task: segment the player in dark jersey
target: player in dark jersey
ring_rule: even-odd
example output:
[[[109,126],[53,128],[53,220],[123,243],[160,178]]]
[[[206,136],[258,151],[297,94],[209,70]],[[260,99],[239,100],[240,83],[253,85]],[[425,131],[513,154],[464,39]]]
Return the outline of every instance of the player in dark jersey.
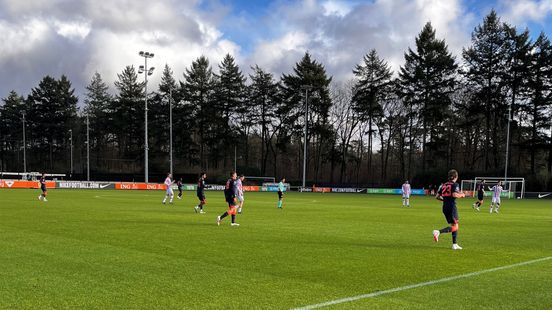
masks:
[[[203,207],[206,203],[205,193],[205,189],[209,187],[205,184],[205,180],[207,176],[205,172],[202,172],[199,177],[197,187],[197,191],[196,193],[199,200],[199,204],[194,207],[195,212],[198,213],[198,212],[202,214],[206,212],[203,209]]]
[[[220,216],[217,217],[217,225],[220,225],[221,222],[226,216],[231,215],[231,226],[239,226],[239,224],[235,222],[236,212],[237,214],[238,203],[237,199],[238,193],[238,189],[236,183],[237,176],[236,172],[232,171],[230,175],[230,179],[227,180],[224,192],[226,202],[228,202],[229,210],[224,213]]]
[[[462,198],[466,195],[460,191],[460,186],[456,182],[458,178],[458,173],[455,169],[448,171],[448,181],[439,188],[436,198],[439,200],[443,201],[442,211],[447,221],[451,225],[440,230],[434,230],[433,235],[435,242],[438,242],[440,233],[452,233],[452,243],[453,241],[452,250],[461,250],[462,248],[457,244],[458,224],[458,213],[456,205],[456,198]]]
[[[42,201],[47,202],[47,197],[46,199],[47,193],[46,182],[45,175],[43,172],[39,181],[41,190],[42,192],[38,197],[38,199]]]
[[[182,178],[180,178],[177,182],[177,187],[179,192],[177,197],[178,199],[182,199],[183,191],[182,186],[183,188]]]
[[[483,180],[476,185],[477,200],[472,206],[472,208],[478,211],[480,211],[480,207],[483,203],[485,190],[484,189],[485,185],[485,181]]]

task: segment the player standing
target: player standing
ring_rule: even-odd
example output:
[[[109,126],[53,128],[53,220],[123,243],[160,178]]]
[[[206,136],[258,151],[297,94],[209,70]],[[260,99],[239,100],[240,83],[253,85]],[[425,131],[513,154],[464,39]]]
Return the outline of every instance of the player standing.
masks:
[[[181,199],[182,199],[183,191],[182,186],[183,188],[182,178],[180,178],[177,182],[177,186],[179,193],[178,192],[178,197],[176,198]]]
[[[472,206],[475,210],[480,211],[480,207],[483,203],[485,190],[484,189],[485,184],[485,180],[483,180],[476,185],[477,196],[477,200]]]
[[[227,180],[224,192],[225,196],[225,199],[228,204],[229,210],[223,213],[222,215],[217,217],[217,225],[220,225],[221,222],[226,216],[231,215],[231,226],[239,226],[239,224],[235,222],[236,213],[238,204],[236,198],[238,194],[236,183],[237,176],[236,172],[232,171],[230,175],[230,179]]]
[[[39,179],[40,187],[42,192],[38,197],[38,199],[42,201],[47,202],[47,197],[46,199],[47,194],[46,181],[45,177],[45,173],[42,173],[40,180]]]
[[[245,178],[243,174],[241,174],[236,181],[237,190],[238,194],[237,197],[239,205],[238,210],[238,214],[240,214],[242,213],[242,209],[244,202],[243,179],[244,180]]]
[[[499,181],[496,185],[491,188],[491,190],[493,193],[492,199],[489,212],[492,213],[493,211],[493,205],[494,207],[495,213],[499,213],[499,209],[501,201],[501,193],[507,191],[503,189],[502,185],[502,181]]]
[[[205,184],[205,180],[207,176],[205,172],[202,172],[199,177],[197,187],[197,191],[196,193],[199,200],[198,206],[197,204],[194,208],[194,209],[196,213],[199,212],[200,214],[204,214],[203,206],[206,204],[205,189],[208,186]]]
[[[458,172],[453,169],[448,172],[448,181],[441,186],[437,193],[436,199],[443,201],[442,211],[447,221],[451,225],[440,230],[434,230],[433,235],[435,242],[438,242],[440,233],[452,233],[452,243],[453,241],[452,250],[459,250],[463,249],[457,244],[458,227],[458,213],[456,205],[456,198],[461,198],[466,197],[464,193],[460,192],[460,186],[456,182],[458,178]]]
[[[172,204],[174,195],[173,191],[171,186],[172,186],[173,181],[172,180],[172,174],[170,173],[169,172],[164,182],[165,187],[166,191],[166,194],[162,202],[164,205],[166,202],[167,198],[170,198],[169,201],[170,204]]]
[[[283,197],[285,189],[285,185],[284,184],[286,179],[285,178],[282,178],[278,185],[278,203],[277,207],[280,209],[282,209],[283,201]]]
[[[402,196],[403,206],[410,207],[409,200],[411,193],[411,187],[408,180],[406,180],[401,189],[402,193]]]

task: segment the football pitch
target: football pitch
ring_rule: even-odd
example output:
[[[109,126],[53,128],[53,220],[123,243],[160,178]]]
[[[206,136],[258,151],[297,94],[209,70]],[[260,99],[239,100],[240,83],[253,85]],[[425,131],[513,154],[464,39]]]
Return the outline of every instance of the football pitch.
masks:
[[[0,308],[53,309],[92,308],[96,309],[131,308],[156,309],[290,309],[331,302],[325,309],[454,309],[495,308],[552,309],[552,203],[544,200],[504,200],[500,214],[488,214],[488,199],[480,213],[471,209],[472,198],[460,199],[458,203],[460,221],[459,244],[465,249],[452,251],[450,234],[442,235],[439,244],[432,241],[432,230],[446,227],[439,200],[427,197],[412,197],[411,208],[402,208],[400,197],[358,194],[287,193],[282,211],[276,208],[276,193],[246,193],[244,212],[236,218],[241,227],[231,227],[228,217],[218,227],[215,217],[226,210],[221,192],[207,192],[206,214],[196,214],[192,208],[197,203],[194,192],[184,192],[184,199],[165,205],[161,204],[164,191],[50,190],[47,203],[38,201],[38,190],[0,190]],[[341,300],[361,295],[359,299]]]

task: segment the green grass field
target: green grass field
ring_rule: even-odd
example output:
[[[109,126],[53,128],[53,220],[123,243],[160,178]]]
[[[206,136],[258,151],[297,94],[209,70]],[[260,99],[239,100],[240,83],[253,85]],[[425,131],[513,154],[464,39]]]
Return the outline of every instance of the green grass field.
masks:
[[[464,250],[452,251],[450,235],[442,235],[439,243],[433,243],[431,230],[447,226],[438,201],[424,197],[413,197],[411,209],[401,208],[399,196],[371,196],[364,194],[287,193],[283,210],[276,209],[276,193],[247,193],[244,213],[236,218],[241,227],[230,227],[228,217],[219,228],[214,219],[226,209],[221,192],[207,192],[208,204],[204,215],[194,213],[195,193],[185,192],[184,200],[175,200],[175,205],[161,205],[164,192],[72,190],[50,190],[47,203],[37,201],[37,190],[0,190],[0,308],[55,309],[95,308],[198,309],[287,309],[439,279],[552,256],[552,203],[544,200],[504,200],[501,214],[475,213],[471,208],[472,198],[459,201],[460,226],[459,243]],[[536,263],[331,306],[327,309],[432,309],[443,308],[466,309],[497,308],[552,309],[552,259]]]

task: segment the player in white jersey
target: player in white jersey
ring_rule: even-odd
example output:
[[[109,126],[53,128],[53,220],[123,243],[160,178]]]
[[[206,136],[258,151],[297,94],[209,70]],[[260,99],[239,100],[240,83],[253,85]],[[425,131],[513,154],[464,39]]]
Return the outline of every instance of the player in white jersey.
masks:
[[[502,192],[506,192],[507,191],[503,189],[502,185],[502,181],[499,181],[499,183],[491,188],[492,194],[492,199],[490,207],[490,213],[492,213],[494,208],[495,213],[499,213],[499,209],[501,201],[501,196]]]
[[[408,180],[406,180],[401,189],[402,195],[402,200],[403,206],[410,207],[409,200],[411,193],[411,187]]]
[[[245,178],[243,174],[241,174],[236,181],[237,191],[238,192],[237,199],[239,204],[238,207],[238,213],[240,214],[242,213],[242,209],[244,202],[244,198],[243,183],[242,183]]]
[[[170,173],[168,173],[167,177],[164,182],[165,190],[166,190],[166,194],[162,202],[164,205],[166,202],[167,198],[169,198],[169,203],[172,204],[174,195],[173,191],[171,186],[172,186],[173,181],[172,180],[172,174]]]

